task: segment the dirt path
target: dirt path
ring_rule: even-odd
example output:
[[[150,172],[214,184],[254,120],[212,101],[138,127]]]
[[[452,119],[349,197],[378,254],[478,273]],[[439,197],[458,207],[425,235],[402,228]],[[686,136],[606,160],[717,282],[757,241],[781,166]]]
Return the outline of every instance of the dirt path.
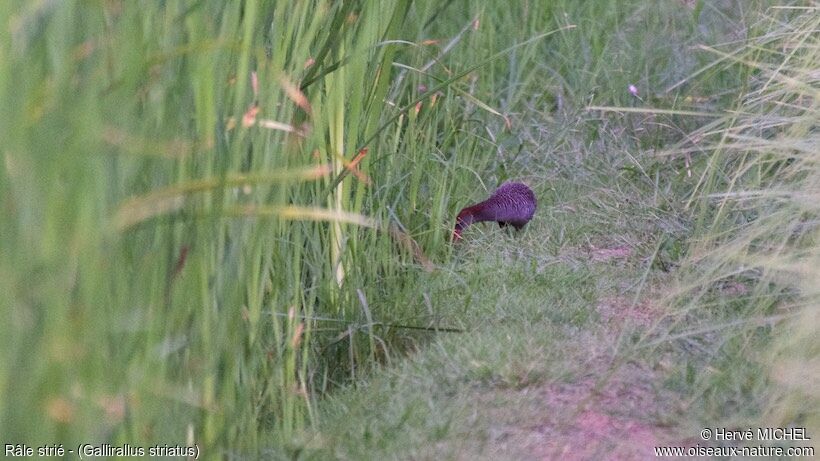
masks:
[[[493,256],[464,255],[476,270],[464,269],[451,299],[462,300],[461,290],[481,290],[489,285],[480,301],[468,305],[472,327],[462,334],[436,336],[432,343],[370,380],[356,391],[341,395],[325,409],[325,432],[312,440],[319,450],[330,450],[337,459],[458,460],[637,460],[654,458],[654,446],[685,445],[686,420],[675,417],[687,407],[675,389],[678,370],[673,351],[659,350],[631,352],[634,341],[660,325],[659,331],[668,331],[663,287],[669,285],[669,274],[647,269],[654,249],[637,238],[602,236],[578,245],[561,245],[525,235],[515,239],[516,246],[498,245]],[[441,295],[437,302],[447,306],[448,297]]]
[[[493,448],[486,454],[488,458],[518,459],[615,460],[648,459],[654,457],[654,447],[671,444],[686,444],[679,439],[671,421],[664,421],[665,416],[673,412],[677,396],[661,387],[662,373],[636,361],[619,361],[613,355],[622,334],[643,332],[664,320],[664,311],[648,300],[660,298],[656,292],[633,304],[633,300],[625,297],[610,297],[601,299],[596,307],[602,326],[588,338],[577,338],[581,341],[593,342],[597,345],[582,368],[587,371],[569,382],[551,383],[515,390],[497,391],[516,394],[511,396],[487,395],[476,398],[487,402],[511,400],[532,403],[525,418],[517,416],[504,421],[509,409],[500,407],[493,417],[503,422],[490,430],[494,440],[486,446]],[[587,256],[595,263],[616,262],[631,256],[630,248],[593,248]]]
[[[660,374],[646,366],[633,362],[614,364],[609,353],[617,340],[618,328],[609,328],[609,338],[597,337],[606,348],[602,347],[586,366],[588,372],[571,383],[549,384],[528,391],[537,395],[544,410],[544,418],[517,428],[524,459],[554,459],[577,460],[606,459],[618,460],[651,458],[654,454],[652,448],[675,439],[670,427],[659,424],[658,419],[670,411],[670,402],[674,402],[674,396],[659,389]],[[637,314],[644,320],[647,313],[629,309],[629,303],[620,300],[613,305],[598,306],[619,316],[612,316],[613,322],[621,322]],[[606,345],[605,339],[612,341]]]

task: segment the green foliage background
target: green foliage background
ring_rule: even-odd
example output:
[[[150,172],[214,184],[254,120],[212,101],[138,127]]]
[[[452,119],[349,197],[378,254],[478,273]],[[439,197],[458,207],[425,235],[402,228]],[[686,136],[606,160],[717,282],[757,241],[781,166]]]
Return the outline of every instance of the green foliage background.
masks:
[[[630,163],[622,157],[602,158],[650,180],[643,186],[666,191],[701,207],[659,209],[684,213],[699,240],[741,255],[763,235],[752,233],[726,247],[726,216],[707,199],[727,185],[752,190],[815,190],[816,154],[816,39],[803,33],[817,24],[796,21],[782,52],[732,52],[730,46],[772,33],[772,22],[761,19],[764,2],[695,2],[692,9],[674,1],[655,4],[628,0],[489,3],[458,1],[216,1],[132,2],[109,0],[50,2],[13,0],[0,4],[0,316],[0,431],[8,440],[29,443],[197,443],[208,452],[283,444],[317,421],[317,403],[322,396],[427,341],[439,327],[466,325],[474,298],[451,296],[466,285],[457,277],[437,287],[424,267],[454,274],[461,258],[448,244],[451,220],[458,208],[509,178],[522,178],[544,191],[555,177],[577,168],[570,155],[624,132],[627,150],[655,151],[674,147],[675,155]],[[766,227],[795,249],[789,264],[803,264],[806,250],[816,258],[816,209],[784,208],[791,231]],[[586,108],[640,106],[670,110],[668,116],[616,116]],[[700,287],[725,277],[727,256],[703,271],[688,281]],[[747,119],[692,117],[684,111],[718,114],[738,106],[757,116]],[[718,154],[686,145],[692,131],[702,140],[718,136]],[[744,220],[767,214],[770,205],[743,202]],[[551,150],[539,150],[528,134],[550,129]],[[788,152],[767,150],[784,128],[792,140]],[[794,123],[770,123],[784,105],[795,106]],[[723,43],[726,56],[692,51],[701,44]],[[816,294],[813,271],[802,286],[776,285]],[[817,346],[812,331],[800,331],[801,350]],[[793,402],[769,409],[794,418]],[[681,259],[678,239],[663,248]],[[743,264],[782,264],[767,256]],[[778,290],[765,292],[767,302],[784,299]],[[771,97],[769,106],[755,101],[758,90]],[[631,83],[641,90],[639,102],[625,89]],[[785,53],[790,59],[788,72],[776,68]],[[815,298],[801,298],[798,308],[813,307]],[[780,85],[760,87],[761,74]],[[742,314],[750,318],[769,313],[753,309]],[[724,149],[737,149],[740,157],[723,155]],[[796,344],[776,341],[784,352]],[[766,141],[744,145],[751,135]],[[685,295],[694,304],[706,298]]]

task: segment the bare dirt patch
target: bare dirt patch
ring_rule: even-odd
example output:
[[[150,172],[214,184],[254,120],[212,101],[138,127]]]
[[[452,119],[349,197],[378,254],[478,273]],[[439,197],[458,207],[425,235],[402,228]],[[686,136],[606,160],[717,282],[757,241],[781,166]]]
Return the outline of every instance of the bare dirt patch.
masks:
[[[605,262],[613,260],[621,260],[629,258],[633,252],[633,248],[629,246],[620,246],[608,248],[597,248],[594,246],[590,246],[589,250],[591,259],[596,262]]]
[[[654,458],[654,447],[669,444],[678,439],[675,429],[668,424],[668,415],[673,414],[678,404],[674,394],[663,388],[661,372],[645,364],[630,362],[613,365],[611,354],[620,331],[628,324],[639,329],[652,327],[663,315],[663,311],[646,298],[635,304],[631,300],[621,297],[609,297],[601,300],[597,307],[603,324],[594,337],[594,346],[589,351],[592,356],[578,367],[578,373],[563,380],[516,390],[499,389],[476,398],[479,403],[493,407],[493,423],[487,431],[490,438],[481,457],[488,459],[637,460]],[[529,408],[510,415],[509,401]]]
[[[597,264],[624,265],[636,256],[636,243],[612,242],[607,242],[598,244],[589,243],[578,247],[568,247],[562,248],[558,256],[559,260],[566,263],[581,264],[586,264],[590,263]]]
[[[656,387],[657,377],[650,369],[634,364],[626,364],[619,367],[608,380],[596,375],[607,368],[601,363],[600,370],[594,370],[590,375],[576,382],[545,386],[541,391],[546,403],[559,418],[553,417],[535,429],[544,436],[543,443],[531,447],[533,455],[540,459],[566,459],[575,460],[598,459],[644,459],[654,456],[653,447],[672,439],[671,429],[658,424],[658,419],[669,410],[668,406],[672,399]]]
[[[553,383],[518,391],[518,395],[505,397],[532,405],[525,411],[510,415],[497,390],[494,396],[480,398],[483,404],[497,403],[495,422],[487,431],[490,439],[482,455],[487,459],[636,460],[653,458],[653,447],[667,444],[676,438],[672,428],[658,422],[675,399],[656,387],[657,377],[651,370],[636,364],[624,364],[601,384],[599,373],[605,372],[604,364],[600,364],[601,370],[592,370],[585,376],[572,382]]]
[[[650,327],[664,317],[664,312],[656,305],[647,299],[640,300],[639,302],[635,303],[630,299],[614,296],[602,298],[597,304],[596,309],[600,317],[602,322],[608,325],[621,327],[627,325],[633,325],[639,327]]]

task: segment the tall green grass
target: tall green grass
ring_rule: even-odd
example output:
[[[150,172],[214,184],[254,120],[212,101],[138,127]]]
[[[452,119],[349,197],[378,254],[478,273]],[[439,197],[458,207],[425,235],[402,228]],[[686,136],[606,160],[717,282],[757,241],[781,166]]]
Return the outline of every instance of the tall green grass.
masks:
[[[650,5],[638,1],[497,3],[412,1],[192,1],[135,3],[123,1],[19,2],[0,4],[0,211],[0,351],[0,430],[9,440],[32,444],[84,442],[198,444],[205,452],[289,441],[314,420],[315,402],[322,394],[354,379],[436,331],[444,314],[464,311],[470,304],[439,303],[422,268],[450,270],[449,221],[459,206],[523,171],[541,183],[550,152],[539,152],[524,164],[518,154],[527,146],[517,131],[527,109],[570,117],[586,105],[623,105],[635,102],[625,89],[633,81],[650,96],[679,109],[687,104],[659,91],[680,81],[698,62],[675,65],[677,57],[659,49],[640,21],[678,31],[721,18],[723,6],[706,6],[710,14],[668,15],[678,4]],[[718,69],[712,83],[740,82],[735,72]],[[584,142],[596,142],[600,126],[584,125]]]
[[[385,268],[395,271],[404,265],[400,252],[379,233],[358,232],[357,227],[380,228],[382,215],[364,207],[375,146],[359,165],[360,179],[349,178],[330,191],[331,179],[345,169],[362,140],[372,136],[383,121],[393,57],[409,2],[175,2],[138,5],[125,2],[8,2],[3,5],[2,67],[2,165],[0,175],[3,209],[0,279],[5,295],[0,395],[2,432],[10,439],[33,444],[61,441],[198,443],[205,450],[231,443],[255,444],[267,427],[285,439],[309,421],[314,389],[331,375],[329,368],[311,365],[324,358],[315,346],[316,323],[305,320],[322,314],[342,321],[361,312],[358,299],[350,295]],[[375,350],[372,341],[365,353],[340,362],[346,371]],[[380,253],[357,250],[368,241],[378,241]]]
[[[820,244],[820,207],[820,173],[819,94],[820,43],[817,32],[820,22],[817,3],[808,6],[772,8],[761,22],[766,31],[738,45],[702,47],[703,52],[715,56],[713,67],[731,68],[748,79],[732,113],[691,133],[685,150],[700,159],[701,170],[690,202],[695,210],[695,239],[687,262],[691,267],[682,295],[686,324],[680,337],[706,341],[710,352],[706,366],[696,373],[693,382],[696,395],[705,402],[703,410],[707,420],[775,426],[797,425],[812,433],[820,432],[820,397],[817,390],[820,371],[817,360],[820,295]]]
[[[6,113],[0,120],[0,203],[0,286],[3,290],[0,365],[0,431],[10,440],[31,444],[88,442],[197,444],[210,454],[218,447],[259,445],[260,439],[286,441],[311,422],[315,397],[383,361],[415,335],[391,323],[435,329],[439,306],[429,309],[413,282],[422,263],[446,257],[452,190],[466,190],[476,175],[457,180],[464,171],[481,172],[493,154],[486,130],[473,119],[476,109],[501,120],[494,78],[478,77],[483,68],[496,69],[499,51],[555,29],[552,24],[507,35],[499,44],[491,33],[477,33],[483,9],[472,5],[458,22],[446,22],[441,4],[398,0],[349,2],[197,1],[136,4],[121,1],[7,2],[0,6],[0,101]]]

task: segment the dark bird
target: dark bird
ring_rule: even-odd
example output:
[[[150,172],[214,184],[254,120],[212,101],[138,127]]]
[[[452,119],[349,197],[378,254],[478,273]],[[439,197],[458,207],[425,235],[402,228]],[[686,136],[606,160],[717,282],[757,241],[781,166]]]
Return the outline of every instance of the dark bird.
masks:
[[[467,207],[461,210],[457,216],[456,222],[452,237],[454,242],[460,240],[462,230],[475,222],[490,221],[497,221],[500,227],[510,225],[519,230],[530,221],[537,207],[537,202],[533,191],[523,183],[515,182],[509,182],[501,185],[487,200]]]

